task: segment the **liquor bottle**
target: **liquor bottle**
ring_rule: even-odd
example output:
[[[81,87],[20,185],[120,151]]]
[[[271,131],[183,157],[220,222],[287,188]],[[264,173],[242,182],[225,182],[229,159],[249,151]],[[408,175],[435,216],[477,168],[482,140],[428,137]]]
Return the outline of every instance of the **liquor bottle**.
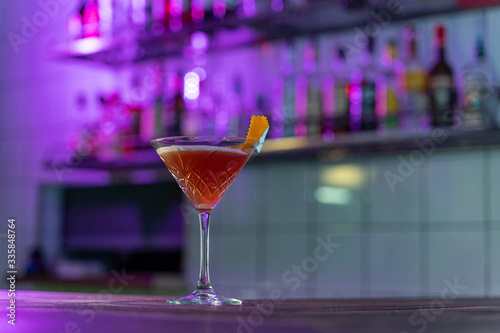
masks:
[[[400,128],[400,118],[399,109],[400,105],[399,100],[399,96],[402,89],[398,78],[403,70],[403,64],[399,59],[395,41],[391,40],[387,44],[383,53],[380,59],[380,69],[376,81],[376,104],[377,126],[379,129],[388,130],[394,130]]]
[[[435,45],[437,52],[437,61],[429,73],[428,87],[430,103],[430,112],[433,126],[437,127],[452,126],[455,122],[456,89],[452,70],[447,61],[446,56],[446,31],[444,26],[438,25],[435,32]]]
[[[133,31],[136,33],[142,32],[146,28],[147,16],[147,8],[146,10],[147,5],[146,0],[141,0],[137,1],[130,1],[130,18],[131,26],[133,26]]]
[[[154,23],[153,25],[156,30],[160,31],[165,28],[168,28],[170,23],[171,3],[172,0],[153,0],[153,17]]]
[[[296,129],[296,135],[318,136],[320,134],[321,112],[321,87],[322,83],[321,76],[318,72],[318,45],[315,40],[309,39],[304,43],[303,70],[303,74],[298,75],[296,82],[296,99],[296,116],[297,120]]]
[[[293,137],[295,134],[295,125],[296,121],[295,116],[295,77],[294,73],[295,55],[295,49],[293,44],[289,41],[284,41],[280,47],[280,73],[282,77],[283,114],[284,132],[284,137]]]
[[[152,77],[157,83],[154,87],[152,92],[153,98],[152,104],[151,121],[146,121],[152,123],[152,133],[151,133],[154,137],[158,137],[165,136],[168,130],[166,126],[167,125],[165,109],[165,68],[163,62],[158,62],[155,66],[151,67],[149,73]],[[139,84],[139,79],[134,80],[133,84],[136,88]],[[142,80],[145,79],[141,76]]]
[[[145,26],[147,31],[152,31],[154,35],[160,34],[164,32],[166,27],[169,27],[170,21],[170,14],[172,10],[176,13],[178,13],[179,7],[176,3],[172,2],[175,0],[146,0],[146,4],[144,8],[146,15]]]
[[[272,138],[281,138],[285,136],[285,128],[284,107],[285,101],[284,94],[284,90],[285,80],[281,75],[277,75],[272,81],[271,96],[271,103],[270,132],[267,134]]]
[[[326,75],[323,80],[322,105],[322,135],[325,140],[331,140],[334,133],[349,132],[349,90],[350,70],[346,63],[344,50],[339,46],[334,55],[331,67],[331,74]]]
[[[129,34],[132,27],[130,20],[130,14],[132,3],[128,1],[111,1],[113,10],[112,21],[112,32],[113,36],[119,36]]]
[[[215,18],[222,19],[225,17],[227,8],[225,0],[213,0],[213,15]]]
[[[496,127],[496,121],[498,110],[498,103],[493,84],[495,77],[495,72],[493,68],[487,61],[485,56],[483,40],[478,36],[475,51],[475,59],[471,62],[465,65],[461,74],[460,105],[460,112],[461,128],[466,129],[479,129]]]
[[[377,71],[372,61],[373,57],[374,41],[370,37],[367,46],[360,55],[360,65],[353,68],[351,72],[351,82],[349,92],[349,98],[350,104],[349,108],[350,124],[350,131],[355,132],[362,130],[367,131],[376,129],[376,102],[375,79],[377,75]]]
[[[182,125],[183,118],[183,114],[184,114],[186,110],[185,103],[182,92],[180,90],[175,93],[174,97],[173,114],[173,124],[172,128],[171,135],[177,136],[183,134],[183,123]]]
[[[227,87],[229,84],[227,78],[227,72],[221,67],[215,70],[212,76],[212,92],[213,104],[211,112],[213,113],[214,123],[214,135],[221,136],[226,136],[228,127],[229,117],[229,112],[227,102],[227,97],[228,91]]]
[[[179,71],[173,77],[174,84],[169,82],[170,95],[169,98],[170,100],[168,104],[168,110],[170,114],[167,117],[169,121],[166,121],[167,125],[167,131],[169,136],[176,136],[183,135],[184,125],[184,115],[186,111],[186,104],[184,99],[186,94],[186,76],[181,73],[183,72]]]
[[[237,136],[240,132],[240,128],[244,128],[244,124],[249,123],[250,120],[247,121],[248,116],[244,110],[243,107],[244,104],[242,100],[242,81],[241,77],[236,77],[233,79],[232,90],[227,98],[228,110],[228,121],[227,136]]]
[[[309,40],[304,43],[302,58],[302,69],[298,71],[295,77],[295,99],[294,104],[295,108],[294,121],[295,119],[294,134],[296,136],[306,136],[308,128],[307,127],[308,108],[309,80],[308,74],[315,70],[316,61],[310,58],[315,58],[315,46],[312,45],[312,41]]]
[[[190,6],[190,10],[191,20],[195,23],[199,23],[203,21],[205,16],[205,7],[204,0],[191,0]]]
[[[200,135],[207,136],[214,135],[215,121],[214,99],[214,95],[212,92],[212,73],[210,72],[210,68],[206,68],[205,75],[200,76],[200,83],[199,88],[200,92],[199,103],[199,110],[195,113],[197,117],[193,120],[195,124],[196,130],[196,135]]]
[[[404,71],[401,73],[400,80],[403,90],[400,94],[401,106],[401,126],[405,131],[412,132],[417,132],[429,127],[430,123],[429,114],[429,100],[427,92],[427,88],[428,78],[427,71],[417,56],[417,31],[412,27],[406,27],[403,32],[403,37],[405,50],[404,63]]]
[[[164,4],[168,7],[168,26],[172,32],[178,32],[182,29],[183,23],[183,18],[184,10],[185,6],[183,0],[170,0]]]
[[[68,18],[67,24],[68,38],[69,41],[73,41],[82,38],[82,34],[83,16],[85,6],[84,2],[81,2],[78,7],[78,10],[72,13]]]
[[[96,37],[100,37],[100,27],[99,6],[97,0],[90,0],[86,2],[83,8],[82,17],[82,38]]]
[[[267,101],[266,97],[262,94],[258,94],[256,98],[256,106],[255,115],[268,117],[268,111],[267,113],[268,108]]]

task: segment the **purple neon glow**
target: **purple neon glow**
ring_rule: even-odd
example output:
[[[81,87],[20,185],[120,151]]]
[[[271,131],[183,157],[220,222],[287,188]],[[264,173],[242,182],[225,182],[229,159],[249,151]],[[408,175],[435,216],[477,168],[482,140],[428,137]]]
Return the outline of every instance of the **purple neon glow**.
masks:
[[[215,135],[221,136],[225,136],[227,133],[228,126],[229,120],[229,115],[227,111],[227,109],[219,109],[216,111],[215,120]]]
[[[200,32],[194,32],[191,36],[191,44],[192,48],[198,51],[205,51],[208,47],[209,41],[208,36],[206,33]]]
[[[386,67],[391,66],[393,61],[392,57],[388,54],[383,54],[381,57],[380,61],[382,65]]]
[[[170,16],[173,17],[178,17],[182,16],[183,8],[183,1],[181,0],[171,0],[170,3]]]
[[[294,59],[293,50],[293,46],[290,42],[286,41],[280,45],[280,72],[284,75],[288,76],[289,75],[293,72],[293,57]]]
[[[284,89],[285,83],[283,77],[279,76],[273,80],[272,93],[273,98],[272,99],[273,103],[272,112],[272,118],[276,123],[271,128],[271,133],[273,137],[284,137],[284,115],[283,111],[284,105]]]
[[[199,79],[200,82],[205,80],[207,76],[206,70],[204,68],[200,67],[197,67],[193,69],[192,72],[198,75]]]
[[[226,5],[224,1],[220,0],[215,0],[213,6],[213,13],[215,17],[220,18],[224,17],[226,12]]]
[[[145,10],[146,2],[145,0],[132,0],[131,4],[132,8],[132,20],[136,25],[140,25],[144,23],[146,19],[146,14]]]
[[[242,4],[243,10],[243,15],[246,17],[254,17],[256,13],[256,11],[255,0],[243,0]]]
[[[172,32],[179,32],[182,28],[182,17],[176,17],[174,16],[169,19],[169,27]]]
[[[204,11],[203,7],[199,6],[193,6],[191,10],[191,14],[193,21],[197,22],[201,22],[204,18]]]
[[[177,91],[182,88],[183,82],[183,81],[181,77],[177,74],[170,74],[167,78],[167,83],[169,90],[176,91]]]
[[[152,0],[151,9],[151,14],[154,22],[163,22],[165,18],[167,13],[170,9],[171,8],[166,8],[165,3],[165,1],[161,0]],[[116,0],[112,1],[116,3]]]
[[[213,74],[212,87],[212,91],[214,99],[221,99],[226,93],[226,74],[224,70],[223,69],[219,69]]]
[[[200,79],[198,75],[194,72],[188,72],[184,77],[184,96],[186,99],[193,100],[197,99],[199,96],[199,85]]]
[[[191,0],[191,16],[194,22],[201,22],[204,18],[205,14],[203,4],[204,6],[204,1],[202,0]]]
[[[326,130],[323,134],[322,137],[325,142],[333,142],[335,139],[335,135],[334,131],[330,130]]]
[[[80,53],[86,54],[91,53],[96,51],[100,48],[102,44],[102,40],[100,38],[96,37],[89,37],[91,38],[86,38],[77,40],[71,47],[76,51]]]
[[[100,26],[101,34],[104,33],[104,34],[111,33],[112,29],[112,23],[113,15],[112,17],[113,7],[112,0],[100,0],[99,3],[99,22]]]
[[[280,12],[282,11],[284,7],[283,2],[282,0],[272,0],[271,5],[271,9],[276,12]]]
[[[361,69],[359,68],[354,68],[351,73],[351,82],[354,84],[361,84],[363,79],[363,75]]]
[[[169,11],[170,9],[169,27],[172,32],[177,32],[181,30],[182,28],[182,20],[183,4],[182,0],[171,0],[170,2]]]

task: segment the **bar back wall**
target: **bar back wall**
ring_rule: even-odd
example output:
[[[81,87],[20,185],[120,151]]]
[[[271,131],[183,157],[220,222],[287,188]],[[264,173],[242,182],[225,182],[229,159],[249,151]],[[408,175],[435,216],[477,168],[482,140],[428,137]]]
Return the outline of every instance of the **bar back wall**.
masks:
[[[422,140],[421,159],[414,163],[411,152],[347,156],[340,159],[334,155],[319,159],[306,158],[274,161],[259,161],[258,157],[247,165],[214,212],[211,233],[211,275],[217,292],[240,298],[267,298],[278,288],[289,298],[326,297],[393,297],[440,296],[444,289],[454,285],[458,296],[500,296],[500,181],[500,149],[495,146],[442,149],[434,142],[435,150]],[[0,224],[5,226],[9,218],[16,218],[17,260],[20,271],[32,258],[33,251],[43,244],[48,244],[46,256],[49,268],[60,260],[59,224],[41,224],[62,219],[60,212],[43,210],[47,202],[40,194],[42,186],[106,186],[120,179],[105,171],[82,169],[74,154],[82,129],[103,115],[116,91],[136,102],[144,102],[141,96],[129,93],[157,66],[149,64],[113,66],[73,59],[56,59],[50,52],[53,46],[66,42],[68,19],[78,6],[77,1],[57,1],[49,16],[35,1],[0,1]],[[421,33],[418,53],[429,67],[433,62],[432,38],[436,22],[444,23],[448,29],[449,62],[458,72],[471,58],[478,31],[482,31],[487,57],[495,68],[500,68],[500,46],[496,33],[500,28],[500,8],[493,8],[425,17],[411,22]],[[240,103],[249,113],[258,113],[259,107],[279,108],[270,95],[263,104],[255,97],[273,91],[273,76],[279,69],[278,43],[206,54],[207,74],[226,73],[227,85],[210,87],[216,96],[218,87],[228,93],[242,90],[232,81],[236,77],[244,83]],[[184,214],[184,227],[182,274],[186,287],[194,286],[199,268],[198,225],[194,214]],[[329,54],[339,41],[354,40],[357,30],[345,29],[339,32],[320,35],[318,42],[325,47],[319,56]],[[164,181],[168,171],[162,169],[162,174],[148,170],[133,175],[126,182],[144,184]],[[162,71],[170,73],[191,70],[193,58],[165,60]],[[394,22],[382,30],[377,39],[384,40],[400,35],[406,22]],[[0,271],[7,272],[6,227],[0,230]],[[46,161],[69,161],[70,167],[47,167]],[[193,115],[186,132],[191,133],[197,124]],[[328,71],[331,62],[325,59],[317,65]],[[374,58],[379,60],[384,48],[378,47]],[[154,85],[143,88],[151,95],[155,94]],[[0,278],[0,288],[7,288],[7,281]],[[304,45],[305,38],[299,37],[299,45]]]

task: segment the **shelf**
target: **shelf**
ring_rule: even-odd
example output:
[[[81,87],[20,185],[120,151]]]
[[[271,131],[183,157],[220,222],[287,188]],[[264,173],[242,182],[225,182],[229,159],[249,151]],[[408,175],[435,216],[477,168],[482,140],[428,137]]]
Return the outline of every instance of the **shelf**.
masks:
[[[433,129],[426,133],[404,133],[395,131],[383,133],[368,132],[362,133],[338,135],[332,142],[326,142],[319,138],[314,139],[304,138],[288,138],[277,140],[267,140],[261,154],[256,161],[283,160],[310,158],[339,161],[346,158],[382,154],[398,154],[422,149],[422,143],[432,141],[435,150],[458,149],[468,149],[485,147],[500,146],[500,131],[494,130],[482,130],[466,131],[450,129]]]
[[[168,30],[153,32],[135,32],[111,38],[88,38],[77,40],[61,46],[51,51],[53,57],[61,59],[82,59],[110,65],[120,65],[162,58],[174,57],[183,55],[185,48],[189,46],[191,34],[195,31],[207,32],[211,39],[208,51],[227,50],[231,48],[249,46],[271,40],[338,31],[356,27],[377,24],[383,27],[392,22],[420,18],[425,16],[456,12],[473,8],[495,6],[500,4],[500,0],[449,0],[435,1],[431,0],[409,1],[380,0],[375,6],[364,0],[350,1],[353,8],[344,8],[341,1],[336,2],[324,0],[310,0],[307,5],[288,7],[279,12],[268,10],[253,17],[244,17],[236,12],[231,13],[222,19],[208,18],[204,22],[185,25],[178,33]]]
[[[411,134],[399,132],[393,132],[381,133],[371,132],[351,134],[340,134],[331,142],[326,142],[320,138],[304,138],[299,137],[279,139],[267,139],[261,152],[251,163],[265,163],[282,160],[287,161],[306,158],[312,159],[340,161],[347,158],[377,154],[397,154],[422,149],[423,142],[433,141],[436,150],[453,149],[467,149],[500,146],[500,130],[485,130],[465,131],[450,129],[434,129],[426,133],[415,133]],[[143,169],[161,169],[166,168],[152,148],[146,143],[142,146],[138,146],[137,150],[120,156],[114,159],[102,160],[95,158],[84,158],[76,165],[70,165],[57,161],[45,161],[45,168],[53,168],[54,163],[61,167],[80,169],[104,170],[109,172],[128,171]]]

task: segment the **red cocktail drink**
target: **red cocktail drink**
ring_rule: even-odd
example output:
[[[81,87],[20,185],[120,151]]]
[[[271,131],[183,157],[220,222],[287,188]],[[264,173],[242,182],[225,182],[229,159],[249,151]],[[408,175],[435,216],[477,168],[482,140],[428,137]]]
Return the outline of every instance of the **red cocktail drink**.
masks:
[[[179,185],[195,208],[199,211],[211,211],[218,203],[226,191],[237,176],[250,157],[250,154],[235,148],[203,146],[171,146],[159,148],[157,152]]]

